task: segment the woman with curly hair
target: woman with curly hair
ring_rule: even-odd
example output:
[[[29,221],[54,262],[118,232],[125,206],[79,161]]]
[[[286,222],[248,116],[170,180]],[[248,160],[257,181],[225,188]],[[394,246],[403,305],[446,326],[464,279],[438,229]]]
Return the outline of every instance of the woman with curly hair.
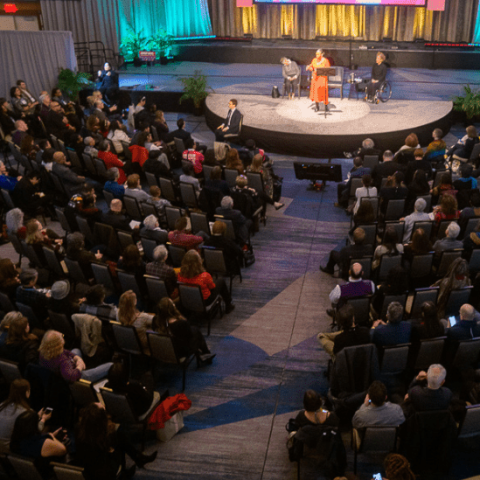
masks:
[[[34,142],[34,138],[30,135],[26,134],[22,139],[20,145],[20,150],[21,154],[25,156],[30,160],[36,160],[36,155],[39,150],[39,148]]]
[[[164,297],[157,305],[156,314],[153,320],[152,326],[155,331],[164,334],[169,334],[172,338],[175,350],[178,357],[185,357],[194,354],[199,365],[202,363],[211,363],[216,354],[211,353],[201,332],[198,328],[189,324],[176,307],[174,302],[168,297]]]
[[[44,367],[62,376],[62,378],[68,382],[74,382],[82,378],[89,381],[94,382],[106,377],[109,369],[112,364],[111,362],[103,364],[95,368],[87,370],[83,360],[81,351],[78,348],[71,351],[64,349],[65,342],[63,336],[60,332],[54,330],[50,330],[45,333],[39,348],[39,364]]]
[[[211,304],[219,294],[226,304],[226,313],[230,313],[235,308],[230,294],[223,278],[218,277],[215,284],[210,274],[206,272],[203,266],[202,260],[199,254],[196,250],[188,250],[182,260],[180,272],[178,276],[178,282],[190,285],[196,285],[200,286],[203,298],[207,305]]]
[[[123,293],[120,297],[119,305],[117,314],[117,318],[119,322],[126,326],[134,326],[137,331],[140,341],[145,352],[149,354],[148,342],[146,332],[152,325],[153,315],[143,312],[141,312],[136,308],[137,304],[137,295],[131,290],[130,290]]]
[[[410,464],[406,458],[402,455],[394,453],[390,453],[385,459],[384,463],[385,475],[388,480],[414,480],[417,478],[410,468]]]
[[[430,215],[431,219],[435,221],[435,225],[438,227],[441,221],[446,220],[456,220],[460,217],[460,212],[458,209],[458,204],[456,198],[452,195],[448,194],[444,194],[441,199],[440,204],[434,207],[433,211]]]
[[[239,175],[240,175],[244,174],[244,170],[245,170],[243,163],[239,156],[238,150],[233,148],[227,151],[225,168],[231,169],[235,169],[237,170]]]

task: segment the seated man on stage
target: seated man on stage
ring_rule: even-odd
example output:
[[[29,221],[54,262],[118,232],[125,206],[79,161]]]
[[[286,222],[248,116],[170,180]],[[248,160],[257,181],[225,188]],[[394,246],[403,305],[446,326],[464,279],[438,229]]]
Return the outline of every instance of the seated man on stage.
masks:
[[[300,75],[300,69],[296,62],[284,56],[280,61],[283,65],[282,72],[283,79],[284,77],[285,88],[288,93],[288,96],[290,100],[294,98]]]
[[[229,102],[229,110],[225,122],[220,125],[215,131],[216,142],[217,141],[221,142],[225,140],[225,135],[234,135],[239,133],[241,117],[240,111],[236,108],[238,103],[236,99],[231,99]]]
[[[386,57],[382,52],[378,52],[376,57],[376,61],[372,68],[371,79],[363,81],[357,85],[357,91],[365,91],[365,101],[373,102],[376,93],[386,79],[387,70],[387,66],[384,62]]]
[[[318,49],[316,53],[316,57],[312,60],[311,64],[306,67],[306,70],[312,72],[312,77],[310,93],[310,100],[316,103],[315,111],[319,112],[319,103],[323,102],[325,106],[328,105],[328,77],[326,76],[317,75],[316,70],[318,68],[326,68],[330,67],[330,63],[328,59],[324,57],[324,49]]]

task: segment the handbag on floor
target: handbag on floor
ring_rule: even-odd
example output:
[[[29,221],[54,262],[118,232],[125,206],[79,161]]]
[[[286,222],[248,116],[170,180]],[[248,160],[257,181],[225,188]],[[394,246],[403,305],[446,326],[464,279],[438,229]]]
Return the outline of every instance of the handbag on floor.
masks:
[[[244,250],[243,253],[243,259],[244,267],[248,267],[254,264],[255,262],[255,257],[252,246],[248,244],[248,250]]]

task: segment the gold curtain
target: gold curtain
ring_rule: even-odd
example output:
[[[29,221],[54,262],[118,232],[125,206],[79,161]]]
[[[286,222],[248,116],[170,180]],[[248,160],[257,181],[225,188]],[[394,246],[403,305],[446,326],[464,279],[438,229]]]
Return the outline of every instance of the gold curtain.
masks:
[[[208,0],[214,33],[219,36],[241,36],[245,33],[250,33],[256,38],[279,38],[283,35],[290,35],[295,39],[309,40],[319,36],[343,38],[347,37],[365,41],[379,41],[387,36],[395,41],[413,41],[420,38],[430,41],[448,41],[453,42],[470,41],[472,28],[475,18],[475,9],[480,0],[446,0],[446,7],[444,12],[427,11],[425,7],[388,7],[366,6],[324,5],[305,4],[301,5],[275,5],[255,4],[251,7],[237,8],[235,0]]]

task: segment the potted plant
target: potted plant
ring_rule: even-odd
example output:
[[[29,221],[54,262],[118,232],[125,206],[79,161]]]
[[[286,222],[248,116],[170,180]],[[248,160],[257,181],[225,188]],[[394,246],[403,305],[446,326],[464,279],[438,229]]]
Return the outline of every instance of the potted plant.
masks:
[[[180,99],[179,103],[181,104],[183,100],[187,100],[191,99],[193,101],[195,109],[195,115],[201,115],[203,102],[205,98],[209,95],[209,91],[214,92],[212,88],[207,83],[207,77],[201,73],[201,71],[196,70],[193,76],[178,79],[183,84],[184,92]]]
[[[148,49],[148,42],[147,38],[143,34],[143,29],[137,32],[133,28],[130,24],[128,26],[129,33],[123,38],[119,48],[120,54],[124,56],[126,62],[133,61],[135,66],[141,66],[142,62],[139,57],[139,52],[143,50]]]
[[[454,110],[460,112],[465,112],[467,119],[471,119],[474,117],[480,117],[480,90],[473,90],[468,84],[463,87],[464,91],[464,96],[456,96],[453,100]]]
[[[72,70],[65,68],[61,68],[58,78],[58,83],[57,85],[60,90],[68,96],[70,100],[76,102],[78,99],[79,93],[82,89],[91,84],[90,80],[92,76],[90,73],[78,72],[73,72]]]
[[[160,60],[160,63],[163,65],[167,64],[168,60],[167,58],[170,52],[170,50],[174,42],[174,37],[170,35],[163,29],[159,29],[152,37],[149,41],[149,49],[154,50],[157,54]]]

